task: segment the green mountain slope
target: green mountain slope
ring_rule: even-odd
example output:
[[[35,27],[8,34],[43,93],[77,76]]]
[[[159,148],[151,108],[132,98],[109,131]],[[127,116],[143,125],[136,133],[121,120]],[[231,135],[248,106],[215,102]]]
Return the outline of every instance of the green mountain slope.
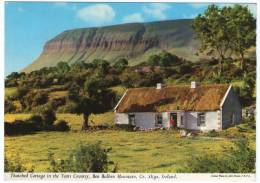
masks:
[[[103,27],[87,28],[68,30],[61,33],[46,43],[40,56],[30,65],[23,69],[23,71],[28,72],[45,67],[55,66],[58,62],[63,61],[67,62],[71,64],[79,61],[92,62],[93,59],[100,58],[105,59],[112,63],[118,59],[123,57],[129,60],[130,65],[134,65],[141,62],[145,61],[150,55],[155,54],[163,50],[166,50],[178,56],[194,61],[198,60],[198,58],[194,53],[196,52],[197,46],[191,26],[191,20],[187,19],[179,20],[163,21],[146,23],[135,23],[116,25]]]

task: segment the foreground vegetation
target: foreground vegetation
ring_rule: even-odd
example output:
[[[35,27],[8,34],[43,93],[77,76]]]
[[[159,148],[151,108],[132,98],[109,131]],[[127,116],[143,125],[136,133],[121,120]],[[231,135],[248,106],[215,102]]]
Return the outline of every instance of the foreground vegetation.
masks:
[[[214,135],[205,133],[189,138],[181,138],[178,132],[174,130],[168,130],[145,132],[136,132],[113,129],[87,131],[86,133],[81,132],[81,117],[71,114],[58,114],[57,119],[65,119],[71,124],[71,131],[67,132],[38,132],[34,134],[25,135],[21,136],[5,137],[5,153],[7,158],[11,159],[15,157],[19,154],[21,163],[29,170],[34,166],[34,172],[47,172],[50,166],[50,162],[48,158],[49,152],[54,153],[54,159],[66,159],[71,150],[76,148],[78,144],[82,142],[88,144],[92,144],[102,140],[102,147],[107,148],[113,147],[107,157],[117,165],[117,172],[176,172],[186,167],[192,155],[202,155],[225,156],[229,148],[234,146],[234,142],[245,137],[249,139],[250,148],[255,149],[255,131],[249,124],[242,124],[237,127],[230,128]],[[100,115],[92,115],[93,125],[102,123],[100,119],[110,119],[106,122],[111,125],[112,119],[112,113],[107,113]],[[25,119],[30,117],[30,114],[8,114],[5,121],[22,118]],[[110,165],[109,169],[112,170],[115,165]]]

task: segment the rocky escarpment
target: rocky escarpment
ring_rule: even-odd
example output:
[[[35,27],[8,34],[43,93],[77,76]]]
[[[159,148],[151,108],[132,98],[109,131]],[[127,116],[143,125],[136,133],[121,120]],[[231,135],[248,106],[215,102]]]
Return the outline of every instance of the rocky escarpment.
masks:
[[[146,23],[134,23],[102,27],[92,28],[85,28],[65,31],[50,40],[45,45],[42,54],[30,65],[23,70],[26,72],[39,69],[43,67],[55,66],[58,62],[63,61],[70,63],[74,63],[80,61],[90,62],[97,58],[101,58],[113,62],[122,57],[127,58],[132,65],[142,61],[145,61],[149,55],[154,54],[162,50],[166,50],[174,53],[175,54],[186,58],[190,56],[195,47],[195,43],[193,39],[193,32],[191,26],[191,20],[174,20],[172,21],[166,21]]]

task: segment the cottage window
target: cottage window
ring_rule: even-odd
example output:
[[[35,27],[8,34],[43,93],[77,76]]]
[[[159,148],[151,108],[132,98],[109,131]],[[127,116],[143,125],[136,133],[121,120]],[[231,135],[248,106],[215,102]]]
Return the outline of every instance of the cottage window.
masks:
[[[129,121],[130,126],[131,125],[135,125],[135,115],[134,114],[130,114],[128,115]]]
[[[156,117],[156,126],[161,126],[163,121],[162,116],[161,114],[157,114]]]
[[[205,126],[205,113],[198,113],[197,126]]]

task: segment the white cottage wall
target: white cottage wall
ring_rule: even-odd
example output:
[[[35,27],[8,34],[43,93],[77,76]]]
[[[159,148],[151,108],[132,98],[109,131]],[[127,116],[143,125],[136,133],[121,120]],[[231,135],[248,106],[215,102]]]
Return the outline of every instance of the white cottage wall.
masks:
[[[118,124],[129,124],[128,115],[127,113],[115,113],[115,123]]]
[[[198,126],[197,119],[198,121],[198,113],[200,112],[196,112],[188,111],[189,112],[185,112],[184,117],[184,128],[191,130],[199,130],[204,131],[215,130],[219,130],[219,122],[218,124],[219,116],[218,111],[214,111],[204,112],[205,114],[205,126]]]
[[[142,128],[154,128],[155,126],[155,113],[149,112],[145,112],[141,113],[142,112],[138,113],[133,113],[135,114],[135,118],[136,126]]]

